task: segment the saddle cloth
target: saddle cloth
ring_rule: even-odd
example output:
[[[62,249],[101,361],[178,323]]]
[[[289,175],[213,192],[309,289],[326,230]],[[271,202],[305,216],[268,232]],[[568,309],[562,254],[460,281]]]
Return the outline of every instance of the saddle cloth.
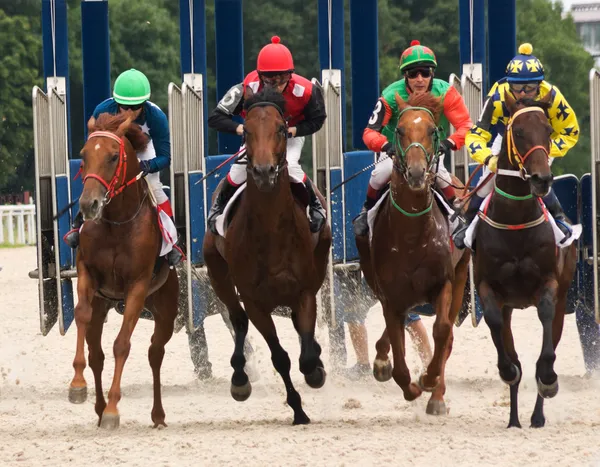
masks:
[[[570,237],[566,239],[564,234],[557,225],[555,220],[548,211],[549,220],[552,226],[555,238],[555,242],[558,247],[563,248],[569,246],[581,236],[582,230],[581,224],[575,224],[570,226],[572,233]],[[472,249],[475,239],[476,226],[480,220],[479,216],[476,216],[466,232],[465,239],[465,243],[468,248]],[[483,212],[489,203],[494,192],[492,191],[484,200],[480,206],[479,210]]]
[[[369,240],[371,243],[372,239],[373,227],[378,211],[380,207],[384,201],[388,201],[389,193],[389,188],[388,188],[373,207],[368,212]],[[454,213],[454,209],[448,204],[442,195],[435,190],[433,190],[438,202],[446,209],[448,222],[449,222],[449,232],[453,232],[458,225],[459,221],[458,218],[451,222],[451,218]]]
[[[161,250],[159,256],[163,256],[169,253],[173,249],[173,245],[177,242],[178,237],[177,230],[172,220],[168,214],[163,211],[157,203],[156,199],[154,196],[152,188],[146,178],[142,178],[148,185],[148,195],[151,201],[152,205],[156,208],[158,216],[158,221],[161,232],[162,241]]]
[[[227,222],[230,211],[232,210],[241,194],[245,189],[247,185],[245,181],[236,191],[226,205],[223,213],[216,217],[216,227],[219,234],[220,235],[225,238],[228,222]]]

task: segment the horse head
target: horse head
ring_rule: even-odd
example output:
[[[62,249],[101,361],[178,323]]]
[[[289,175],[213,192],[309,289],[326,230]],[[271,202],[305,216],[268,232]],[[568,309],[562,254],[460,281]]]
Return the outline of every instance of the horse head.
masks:
[[[520,171],[523,176],[530,175],[529,180],[532,194],[541,197],[545,196],[549,191],[553,180],[553,176],[549,162],[549,156],[551,140],[553,129],[548,122],[547,110],[550,106],[551,93],[538,101],[527,99],[516,100],[511,94],[507,92],[505,102],[511,116],[507,125],[503,145],[503,150],[498,162],[498,168],[516,169]]]
[[[396,154],[394,158],[394,167],[398,173],[402,174],[408,183],[409,188],[415,191],[420,191],[426,189],[428,185],[427,180],[432,172],[436,161],[436,154],[439,148],[440,138],[437,124],[441,111],[440,99],[435,97],[428,93],[410,96],[407,103],[396,93],[395,97],[400,113],[396,130],[395,140]]]
[[[148,138],[142,131],[139,125],[133,123],[142,110],[133,111],[126,111],[116,115],[105,113],[101,114],[96,120],[93,116],[88,122],[88,130],[89,136],[80,153],[82,161],[81,172],[83,179],[83,191],[79,200],[80,210],[85,219],[92,219],[97,220],[101,218],[104,207],[127,186],[127,182],[133,181],[140,170],[136,152],[144,150],[148,143]]]
[[[268,192],[273,190],[277,184],[279,176],[287,164],[286,159],[287,137],[287,123],[284,117],[285,105],[285,97],[276,90],[270,87],[264,89],[255,95],[249,87],[246,91],[246,98],[244,104],[246,115],[244,126],[244,134],[248,163],[247,170],[253,179],[257,187],[261,191]]]

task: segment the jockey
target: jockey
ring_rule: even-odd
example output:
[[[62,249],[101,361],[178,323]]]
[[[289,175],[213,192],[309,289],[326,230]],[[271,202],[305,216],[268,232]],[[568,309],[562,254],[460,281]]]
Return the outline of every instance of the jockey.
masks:
[[[287,47],[280,43],[280,37],[273,36],[270,44],[263,47],[257,56],[257,68],[246,76],[243,82],[232,87],[225,95],[211,113],[208,120],[209,127],[221,132],[243,135],[243,125],[232,120],[234,115],[246,116],[243,110],[244,92],[249,87],[255,94],[266,86],[270,86],[282,93],[286,100],[285,116],[288,122],[287,157],[289,176],[293,182],[304,184],[310,196],[309,209],[311,233],[320,231],[326,219],[326,213],[313,188],[311,182],[302,169],[299,162],[305,137],[318,131],[322,126],[326,118],[325,104],[320,87],[312,84],[310,80],[294,73],[294,65],[291,53]],[[207,225],[213,233],[217,234],[216,219],[223,211],[227,203],[247,177],[245,158],[232,165],[225,182],[207,216]]]
[[[173,214],[170,202],[163,190],[159,175],[160,170],[169,167],[171,158],[170,153],[170,135],[167,117],[157,105],[148,100],[151,94],[150,84],[146,76],[138,70],[130,69],[120,74],[115,81],[112,98],[107,99],[98,105],[93,112],[93,117],[97,118],[103,113],[116,114],[125,110],[142,110],[135,123],[139,124],[144,132],[149,136],[150,140],[145,151],[137,154],[140,166],[156,200],[158,207],[167,214],[172,222]],[[83,223],[83,216],[79,212],[73,223],[71,231],[66,234],[64,240],[73,249],[79,245],[79,230]],[[182,260],[182,254],[180,249],[174,245],[172,249],[166,256],[171,267],[176,265]]]
[[[375,106],[373,113],[363,134],[363,141],[370,150],[379,153],[379,161],[371,175],[367,193],[367,197],[361,212],[354,221],[355,236],[363,236],[368,234],[367,213],[376,203],[382,190],[390,180],[393,168],[392,157],[395,153],[394,136],[399,117],[398,107],[395,98],[396,91],[405,102],[411,94],[431,93],[436,97],[441,97],[443,104],[443,113],[438,124],[443,130],[442,135],[448,135],[448,122],[457,130],[451,135],[446,137],[442,136],[440,141],[436,184],[451,205],[455,198],[455,192],[451,184],[451,177],[444,165],[444,156],[450,157],[451,150],[459,150],[464,144],[465,136],[472,125],[468,110],[461,95],[447,82],[434,78],[434,74],[437,64],[434,52],[427,47],[420,45],[419,41],[414,40],[409,47],[402,53],[400,61],[400,70],[404,77],[388,86],[382,93]]]
[[[504,104],[506,94],[510,92],[516,99],[540,99],[551,93],[550,107],[548,111],[549,123],[553,129],[550,153],[550,164],[555,157],[563,157],[578,142],[579,128],[576,115],[558,88],[544,80],[544,69],[540,61],[532,54],[533,49],[530,43],[520,45],[517,55],[509,63],[506,70],[506,76],[493,85],[483,106],[480,119],[466,136],[466,147],[471,158],[485,167],[480,179],[480,184],[490,172],[495,173],[502,140],[510,115]],[[457,227],[453,236],[455,245],[459,248],[465,248],[464,238],[469,225],[474,218],[484,199],[494,189],[491,180],[473,195],[465,215],[466,224]],[[544,203],[565,235],[570,237],[571,231],[566,224],[565,215],[558,199],[552,189],[543,199]]]

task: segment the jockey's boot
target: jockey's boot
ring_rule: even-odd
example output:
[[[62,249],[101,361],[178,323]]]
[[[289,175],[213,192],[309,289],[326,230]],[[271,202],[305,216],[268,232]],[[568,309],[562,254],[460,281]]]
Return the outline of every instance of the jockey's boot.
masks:
[[[466,245],[464,244],[466,233],[470,224],[475,217],[484,199],[475,194],[471,197],[468,208],[465,214],[465,223],[459,216],[459,224],[453,233],[452,236],[455,246],[459,249],[464,249]]]
[[[237,191],[238,187],[231,184],[227,178],[223,186],[215,200],[208,214],[207,219],[207,225],[210,230],[213,234],[218,235],[218,232],[216,228],[216,218],[221,214],[222,214],[228,202]]]
[[[366,200],[358,216],[353,220],[353,224],[355,236],[361,237],[367,235],[369,231],[368,220],[368,211],[377,203],[378,197],[374,198],[367,196]]]
[[[166,258],[171,269],[179,264],[182,260],[184,256],[184,255],[181,249],[177,244],[173,244],[173,246],[171,250],[166,256]]]
[[[79,212],[78,212],[73,222],[71,230],[64,235],[63,240],[67,245],[73,249],[76,249],[79,244],[79,230],[84,222],[83,215]]]
[[[549,193],[544,197],[542,198],[545,205],[548,210],[555,220],[557,225],[561,231],[565,234],[565,239],[569,238],[572,232],[569,226],[569,223],[566,215],[563,210],[559,200],[553,190],[551,189]]]
[[[304,183],[310,198],[309,201],[310,231],[314,233],[319,232],[322,228],[326,220],[326,211],[322,205],[315,191],[311,181],[307,176]]]

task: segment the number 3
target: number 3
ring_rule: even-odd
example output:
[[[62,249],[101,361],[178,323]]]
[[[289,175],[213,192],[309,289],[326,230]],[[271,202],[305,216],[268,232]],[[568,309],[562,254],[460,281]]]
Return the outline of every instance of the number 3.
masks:
[[[382,107],[382,103],[379,99],[374,110],[371,117],[368,122],[371,126],[372,125],[376,123],[378,119],[379,113]]]

